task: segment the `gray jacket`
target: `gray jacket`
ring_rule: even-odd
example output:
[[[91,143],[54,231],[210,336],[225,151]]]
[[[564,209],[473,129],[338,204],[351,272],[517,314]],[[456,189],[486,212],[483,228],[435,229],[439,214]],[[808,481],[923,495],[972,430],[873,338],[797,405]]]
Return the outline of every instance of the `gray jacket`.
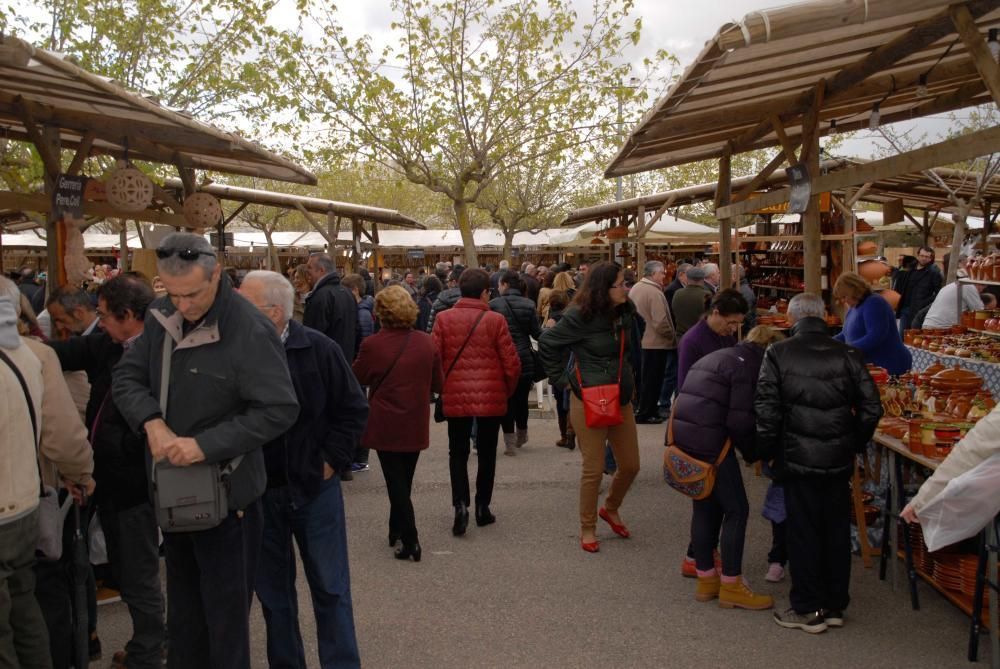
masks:
[[[172,357],[166,423],[177,436],[194,437],[209,463],[225,462],[243,453],[244,459],[230,478],[229,508],[242,509],[264,493],[266,478],[262,446],[285,433],[295,423],[299,408],[289,374],[284,350],[273,325],[249,302],[236,296],[226,275],[222,276],[215,302],[197,327],[183,335],[183,318],[167,297],[152,302],[143,332],[115,367],[112,390],[114,402],[133,430],[141,432],[146,421],[161,416],[159,401],[163,343],[168,331],[176,342]]]

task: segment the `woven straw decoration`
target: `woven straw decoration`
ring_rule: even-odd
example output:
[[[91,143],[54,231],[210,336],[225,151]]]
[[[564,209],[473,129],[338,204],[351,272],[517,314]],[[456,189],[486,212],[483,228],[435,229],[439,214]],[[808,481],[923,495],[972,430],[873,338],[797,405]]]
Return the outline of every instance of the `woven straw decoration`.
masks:
[[[210,194],[202,192],[197,192],[185,198],[183,205],[183,211],[185,218],[191,227],[200,229],[214,227],[218,224],[223,214],[221,206],[218,200]]]
[[[151,181],[138,169],[130,167],[114,170],[108,180],[106,189],[107,200],[115,209],[125,212],[139,212],[144,210],[151,204],[153,195],[153,186]]]

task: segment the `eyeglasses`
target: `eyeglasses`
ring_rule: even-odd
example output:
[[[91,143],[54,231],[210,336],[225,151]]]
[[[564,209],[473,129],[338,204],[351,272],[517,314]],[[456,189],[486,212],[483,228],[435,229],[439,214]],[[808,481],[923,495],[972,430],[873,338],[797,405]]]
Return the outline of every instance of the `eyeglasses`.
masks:
[[[162,249],[158,248],[155,253],[158,259],[166,259],[176,255],[183,260],[189,262],[196,260],[200,256],[204,255],[207,256],[216,257],[216,253],[209,251],[204,251],[187,248],[179,249]]]
[[[625,287],[625,282],[620,282],[622,283],[612,284],[611,288],[614,288],[621,289]]]

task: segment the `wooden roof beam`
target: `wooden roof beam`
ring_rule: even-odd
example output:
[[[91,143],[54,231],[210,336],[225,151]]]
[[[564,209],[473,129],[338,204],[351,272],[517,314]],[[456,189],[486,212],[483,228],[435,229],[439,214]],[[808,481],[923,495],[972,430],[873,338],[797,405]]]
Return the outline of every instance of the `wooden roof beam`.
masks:
[[[778,152],[768,165],[760,172],[747,184],[732,196],[732,201],[736,202],[744,200],[764,185],[771,174],[784,163],[787,157],[787,153]],[[793,161],[789,158],[789,165],[795,164],[798,160]],[[794,149],[790,157],[794,158]]]
[[[995,126],[902,154],[818,176],[811,176],[813,192],[836,191],[855,185],[888,177],[929,169],[941,164],[948,164],[974,158],[1000,150],[1000,126]],[[789,190],[785,189],[781,191],[774,191],[752,201],[745,201],[720,208],[716,213],[717,218],[728,218],[747,213],[754,209],[780,204],[788,200]]]
[[[52,151],[43,136],[42,130],[37,125],[33,111],[34,105],[26,100],[18,99],[15,104],[30,140],[38,152],[47,173],[52,179],[61,172],[61,161],[60,156]]]
[[[990,52],[988,47],[977,27],[973,16],[965,5],[957,4],[949,8],[952,22],[958,32],[970,55],[992,96],[996,105],[1000,108],[1000,68]]]

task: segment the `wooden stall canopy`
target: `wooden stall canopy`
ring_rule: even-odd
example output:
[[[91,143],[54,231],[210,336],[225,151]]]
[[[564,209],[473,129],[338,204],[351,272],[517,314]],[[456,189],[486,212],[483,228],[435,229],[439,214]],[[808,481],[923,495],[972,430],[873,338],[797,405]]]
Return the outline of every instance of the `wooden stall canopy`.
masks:
[[[213,195],[221,200],[291,209],[296,209],[300,206],[309,212],[319,214],[331,214],[348,219],[354,219],[412,229],[425,229],[424,225],[409,217],[395,210],[285,193],[232,186],[218,183],[210,183],[199,185],[198,190]],[[165,188],[183,191],[183,182],[177,178],[167,178],[164,182]]]
[[[198,120],[183,111],[169,108],[152,98],[125,89],[115,81],[84,70],[60,54],[40,49],[12,36],[0,36],[0,136],[39,143],[42,126],[57,127],[61,148],[79,151],[82,156],[102,154],[123,158],[127,149],[129,158],[176,165],[180,168],[216,171],[314,185],[317,180],[311,172],[289,160],[239,136]],[[64,171],[57,165],[46,165],[47,171],[57,173]]]
[[[814,139],[836,132],[867,128],[876,109],[882,124],[911,119],[995,101],[1000,105],[1000,68],[990,53],[986,39],[991,29],[1000,28],[1000,0],[817,0],[749,13],[741,22],[724,25],[670,91],[647,112],[605,172],[609,178],[780,145],[794,156],[795,146],[811,147]],[[815,134],[803,133],[803,128],[815,127]]]

